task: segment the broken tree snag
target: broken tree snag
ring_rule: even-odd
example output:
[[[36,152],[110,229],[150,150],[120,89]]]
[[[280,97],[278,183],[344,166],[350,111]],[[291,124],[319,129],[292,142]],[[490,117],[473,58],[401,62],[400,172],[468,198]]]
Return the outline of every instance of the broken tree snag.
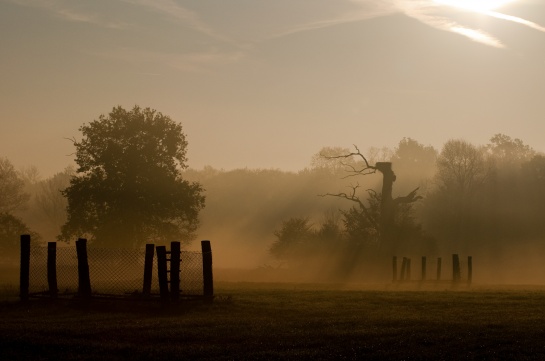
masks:
[[[392,169],[392,162],[377,162],[375,167],[383,176],[381,201],[380,228],[381,248],[386,254],[395,252],[394,238],[393,234],[394,214],[394,204],[392,196],[393,182],[397,179]]]
[[[394,199],[392,195],[393,191],[393,184],[396,180],[396,176],[392,168],[392,162],[377,162],[374,166],[370,165],[368,161],[355,144],[354,146],[357,151],[346,154],[337,156],[325,156],[326,159],[339,159],[343,165],[347,167],[348,177],[373,174],[378,171],[383,175],[380,209],[380,218],[376,220],[369,214],[368,209],[355,193],[359,186],[352,186],[352,194],[342,193],[333,194],[329,193],[325,195],[340,197],[358,203],[363,213],[373,225],[375,225],[379,235],[379,251],[384,256],[393,256],[398,250],[399,239],[396,239],[395,228],[395,211],[397,205],[405,203],[413,203],[423,197],[417,195],[418,188],[415,189],[406,196],[400,197]],[[357,157],[362,162],[349,164],[341,160]]]

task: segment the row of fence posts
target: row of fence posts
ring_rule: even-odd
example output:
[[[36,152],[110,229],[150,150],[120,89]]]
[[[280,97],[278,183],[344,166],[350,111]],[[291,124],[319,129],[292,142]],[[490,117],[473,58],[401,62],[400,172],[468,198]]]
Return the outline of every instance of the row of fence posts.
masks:
[[[411,259],[403,256],[400,275],[398,280],[398,266],[397,257],[393,256],[392,266],[393,268],[393,282],[402,282],[411,280]],[[458,254],[452,254],[452,282],[457,283],[461,282],[461,274],[460,259]],[[421,277],[420,281],[430,281],[427,277],[427,259],[424,255],[421,260]],[[467,283],[472,284],[472,275],[473,271],[472,262],[472,256],[468,256],[467,265]],[[442,274],[442,258],[437,258],[436,281],[440,281]]]
[[[158,268],[158,277],[161,300],[178,300],[180,296],[180,269],[181,257],[180,242],[171,242],[171,248],[168,252],[165,246],[156,246],[152,244],[146,244],[145,251],[142,295],[146,297],[151,296],[154,253],[157,248]],[[87,251],[87,239],[80,238],[76,242],[78,281],[78,296],[84,298],[91,298],[92,292]],[[30,235],[22,235],[20,239],[21,243],[20,276],[20,299],[24,301],[29,300],[30,278],[30,262],[31,240]],[[205,299],[212,300],[214,294],[213,285],[212,254],[210,240],[201,241],[203,277],[203,295]],[[48,294],[54,298],[58,295],[56,264],[56,242],[48,242],[47,253],[47,268]]]

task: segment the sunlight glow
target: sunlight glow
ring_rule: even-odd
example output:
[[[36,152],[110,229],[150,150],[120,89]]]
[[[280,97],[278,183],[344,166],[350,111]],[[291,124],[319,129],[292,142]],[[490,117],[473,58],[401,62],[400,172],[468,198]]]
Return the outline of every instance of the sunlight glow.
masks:
[[[434,0],[435,3],[450,6],[469,10],[479,12],[486,12],[494,10],[504,5],[516,1],[514,0]]]

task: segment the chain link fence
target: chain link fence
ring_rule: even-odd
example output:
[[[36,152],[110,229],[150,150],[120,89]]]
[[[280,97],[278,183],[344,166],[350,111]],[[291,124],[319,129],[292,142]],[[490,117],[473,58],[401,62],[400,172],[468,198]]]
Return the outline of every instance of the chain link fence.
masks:
[[[91,287],[93,295],[105,295],[118,296],[137,295],[142,293],[144,277],[145,249],[113,249],[89,247],[87,251]],[[57,287],[59,296],[76,294],[78,290],[78,259],[75,247],[57,247],[56,254]],[[180,295],[203,295],[203,269],[202,252],[181,251],[180,278]],[[47,270],[48,251],[46,247],[32,247],[30,254],[29,285],[29,293],[34,295],[49,293]],[[157,256],[153,260],[151,294],[159,294],[159,290],[157,266]]]

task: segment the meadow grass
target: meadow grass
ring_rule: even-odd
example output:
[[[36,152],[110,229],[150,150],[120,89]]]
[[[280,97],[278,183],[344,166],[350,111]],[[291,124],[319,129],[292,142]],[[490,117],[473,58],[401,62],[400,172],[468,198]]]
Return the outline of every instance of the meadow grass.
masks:
[[[85,302],[72,299],[52,301],[39,299],[24,303],[8,300],[0,301],[0,360],[44,360],[54,359],[87,360],[212,359],[216,360],[275,359],[336,359],[443,360],[457,359],[492,360],[504,359],[531,360],[545,359],[545,289],[522,287],[516,289],[493,287],[430,287],[378,285],[370,287],[357,285],[266,283],[217,283],[215,302],[186,301],[175,304],[163,304],[159,302],[132,302],[120,300],[100,300]]]

